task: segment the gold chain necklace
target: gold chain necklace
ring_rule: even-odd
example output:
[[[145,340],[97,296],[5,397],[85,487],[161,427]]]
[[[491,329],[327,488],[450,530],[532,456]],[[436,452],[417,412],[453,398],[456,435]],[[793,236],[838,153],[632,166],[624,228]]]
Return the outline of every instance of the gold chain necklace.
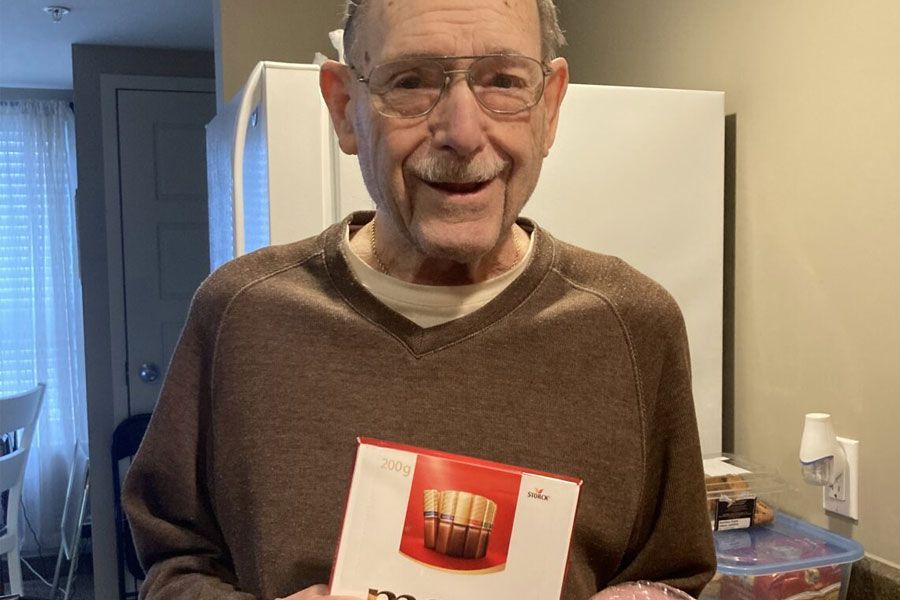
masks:
[[[370,244],[370,248],[372,255],[381,271],[386,275],[390,275],[390,272],[387,266],[382,260],[376,249],[376,220],[374,217],[371,222],[370,234],[369,238]],[[515,251],[515,260],[507,270],[509,270],[519,263],[521,255],[520,243],[519,238],[516,234],[515,230],[512,232]]]
[[[371,252],[381,271],[385,274],[390,275],[389,270],[380,257],[376,250],[376,219],[371,220],[370,237],[370,246]]]

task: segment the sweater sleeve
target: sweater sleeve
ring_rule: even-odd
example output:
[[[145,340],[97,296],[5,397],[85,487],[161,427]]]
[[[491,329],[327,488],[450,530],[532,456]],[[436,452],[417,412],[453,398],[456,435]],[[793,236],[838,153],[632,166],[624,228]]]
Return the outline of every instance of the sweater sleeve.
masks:
[[[211,503],[207,476],[206,441],[210,400],[210,374],[213,357],[216,321],[214,305],[207,289],[209,279],[195,296],[187,322],[175,352],[158,402],[139,450],[130,468],[123,487],[123,503],[132,531],[138,555],[147,574],[141,593],[143,600],[254,600],[256,596],[240,591],[228,548],[218,525]]]
[[[691,387],[690,361],[683,319],[673,301],[671,311],[649,327],[653,332],[644,331],[636,338],[654,341],[636,352],[643,377],[644,458],[641,501],[628,549],[617,575],[609,584],[640,580],[650,580],[663,583],[697,596],[714,574],[716,565],[715,554],[706,506],[705,487],[698,431]]]

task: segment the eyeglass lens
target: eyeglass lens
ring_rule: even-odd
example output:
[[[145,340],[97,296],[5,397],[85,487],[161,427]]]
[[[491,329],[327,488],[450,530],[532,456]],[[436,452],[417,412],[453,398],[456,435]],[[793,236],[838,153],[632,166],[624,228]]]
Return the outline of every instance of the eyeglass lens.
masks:
[[[369,77],[369,87],[378,110],[386,114],[400,116],[418,116],[429,112],[440,99],[448,73],[456,72],[434,59],[407,59],[376,66]],[[539,61],[523,56],[506,55],[481,57],[472,62],[466,71],[468,84],[481,105],[493,112],[508,114],[516,113],[531,107],[538,102],[543,90],[543,69]]]

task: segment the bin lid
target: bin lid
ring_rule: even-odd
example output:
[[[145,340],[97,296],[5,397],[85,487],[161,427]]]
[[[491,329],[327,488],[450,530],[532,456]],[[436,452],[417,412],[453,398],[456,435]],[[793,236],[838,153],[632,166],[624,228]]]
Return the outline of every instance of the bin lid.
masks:
[[[793,571],[852,562],[861,559],[864,554],[863,547],[857,542],[780,512],[773,523],[739,530],[714,531],[718,568],[719,573],[730,575],[754,576]]]

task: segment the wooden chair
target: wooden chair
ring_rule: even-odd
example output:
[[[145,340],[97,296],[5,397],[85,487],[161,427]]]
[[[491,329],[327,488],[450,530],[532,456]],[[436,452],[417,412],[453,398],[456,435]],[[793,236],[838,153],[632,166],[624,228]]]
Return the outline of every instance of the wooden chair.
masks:
[[[19,508],[26,465],[39,414],[45,387],[43,383],[34,388],[29,391],[11,396],[0,398],[0,437],[4,442],[5,454],[0,455],[0,495],[6,495],[6,502],[0,504],[0,556],[6,556],[12,594],[24,594],[19,549]]]

